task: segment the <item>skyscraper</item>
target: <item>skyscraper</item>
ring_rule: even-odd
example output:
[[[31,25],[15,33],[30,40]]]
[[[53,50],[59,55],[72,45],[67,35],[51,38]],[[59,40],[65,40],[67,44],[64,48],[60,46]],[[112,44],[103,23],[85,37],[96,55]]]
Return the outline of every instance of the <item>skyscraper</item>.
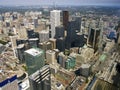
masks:
[[[56,38],[64,37],[64,27],[60,25],[61,26],[58,26],[54,29],[56,29],[55,32],[56,30],[55,38],[58,39]]]
[[[55,29],[55,27],[60,25],[60,10],[54,10],[50,12],[50,16],[51,26],[51,37],[54,38],[55,36],[55,32],[56,34]]]
[[[60,51],[64,51],[65,49],[65,39],[62,37],[61,37],[57,39],[56,42],[56,48],[60,50]]]
[[[90,28],[88,38],[88,42],[87,40],[88,46],[89,44],[92,48],[97,49],[98,49],[98,45],[100,36],[100,32],[99,28]]]
[[[25,61],[23,60],[25,60],[24,56],[25,46],[24,44],[19,44],[17,48],[17,56],[18,58],[20,63],[24,63]]]
[[[66,44],[66,48],[69,49],[72,45],[73,47],[72,43],[73,44],[76,38],[76,32],[75,25],[75,21],[73,20],[71,21],[69,21],[67,27],[67,31]]]
[[[35,38],[35,33],[33,29],[27,29],[27,37],[30,38]]]
[[[80,32],[81,26],[81,17],[80,16],[76,16],[74,17],[75,21],[75,29],[79,32]]]
[[[45,65],[45,66],[38,70],[36,72],[29,76],[30,85],[30,89],[33,90],[51,90],[51,84],[50,73],[50,69],[49,65]]]
[[[32,74],[38,70],[45,65],[44,57],[45,59],[44,55],[44,51],[40,49],[36,48],[32,48],[30,49],[25,51],[25,59],[28,71],[29,76],[31,74]]]
[[[63,11],[63,25],[65,29],[66,30],[67,30],[67,26],[69,19],[69,12],[67,11]]]
[[[30,38],[32,39],[28,39],[28,43],[30,48],[34,47],[38,47],[39,40],[37,39],[39,38]]]

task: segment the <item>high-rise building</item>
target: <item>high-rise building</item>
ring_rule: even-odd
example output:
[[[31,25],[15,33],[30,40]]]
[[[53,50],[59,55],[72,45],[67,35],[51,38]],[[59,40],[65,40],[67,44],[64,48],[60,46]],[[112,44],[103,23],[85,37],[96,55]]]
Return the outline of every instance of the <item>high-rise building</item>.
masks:
[[[90,28],[88,37],[87,44],[89,45],[96,50],[98,49],[99,40],[100,36],[100,29],[98,28]]]
[[[72,45],[70,44],[73,44],[76,38],[76,34],[75,21],[73,20],[71,21],[69,21],[67,27],[67,31],[66,44],[66,48],[69,49]]]
[[[33,29],[27,29],[27,37],[30,38],[35,38],[35,34]]]
[[[69,12],[67,11],[63,11],[63,25],[65,29],[66,30],[67,30],[67,26],[69,19]]]
[[[55,37],[56,39],[62,37],[64,37],[64,27],[62,26],[57,26],[55,31],[56,31]]]
[[[25,62],[24,53],[25,49],[25,45],[23,44],[19,44],[17,48],[17,56],[19,60],[20,63],[24,63]]]
[[[36,29],[38,26],[38,18],[36,16],[33,20],[34,26]]]
[[[28,38],[27,35],[27,31],[25,27],[24,26],[20,26],[20,30],[19,28],[18,33],[19,38],[23,39],[27,39]]]
[[[16,41],[18,38],[17,34],[16,36],[10,36],[10,39],[12,43],[12,47],[15,58],[16,56],[16,49],[17,45]]]
[[[56,48],[60,50],[60,51],[64,51],[65,49],[65,39],[62,37],[61,37],[57,39],[56,42]]]
[[[54,51],[50,50],[47,50],[46,53],[46,61],[51,64],[57,63],[55,62],[56,58],[55,60],[55,55],[56,55]]]
[[[5,23],[6,21],[6,27],[10,27],[10,20],[6,20]]]
[[[43,30],[39,32],[39,37],[40,41],[39,39],[40,43],[45,42],[47,42],[49,39],[49,31],[47,30]]]
[[[51,37],[54,38],[55,36],[55,32],[56,34],[55,29],[55,27],[60,25],[60,10],[54,10],[50,12],[50,16],[51,28]]]
[[[45,66],[38,70],[36,72],[29,76],[30,88],[30,90],[51,90],[51,81],[50,76],[51,72],[50,71],[50,67],[47,65],[45,65]]]
[[[57,61],[61,66],[61,67],[65,68],[65,63],[67,59],[67,55],[66,57],[63,52],[60,52],[58,56],[58,61]]]
[[[80,70],[82,76],[88,77],[90,73],[90,66],[92,65],[86,64],[82,64]]]
[[[65,62],[65,68],[68,69],[74,68],[76,63],[76,59],[73,57],[69,56]]]
[[[18,38],[17,34],[16,36],[10,36],[10,39],[12,43],[12,47],[15,48],[17,47],[17,45],[16,41]]]
[[[32,74],[38,70],[45,65],[45,62],[44,57],[45,59],[44,55],[44,51],[40,49],[36,48],[32,48],[30,49],[25,51],[25,59],[28,71],[29,76],[31,74]]]
[[[81,17],[80,16],[76,16],[74,17],[75,23],[75,29],[79,32],[80,32],[81,26]]]
[[[28,43],[30,48],[34,47],[38,47],[39,40],[37,39],[39,38],[32,38],[28,40]]]
[[[20,44],[26,44],[28,42],[27,39],[18,39],[16,40],[17,46]]]
[[[42,42],[44,43],[39,43],[39,48],[40,48],[45,51],[47,50],[51,50],[52,48],[52,43],[50,42]]]
[[[56,49],[56,39],[51,38],[50,37],[49,42],[51,42],[52,45],[52,49]]]

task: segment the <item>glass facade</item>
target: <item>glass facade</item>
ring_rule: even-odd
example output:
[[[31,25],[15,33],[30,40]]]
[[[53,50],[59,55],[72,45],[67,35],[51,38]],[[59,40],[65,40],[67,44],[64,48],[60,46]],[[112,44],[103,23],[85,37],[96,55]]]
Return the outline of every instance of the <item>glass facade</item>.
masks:
[[[39,53],[35,55],[33,55],[28,52],[32,49],[27,50],[27,53],[25,50],[25,59],[27,67],[28,73],[29,75],[35,72],[45,65],[45,62],[44,57],[45,59],[44,55],[44,51],[40,49],[37,48],[33,48]],[[37,52],[33,52],[31,53],[35,53]]]

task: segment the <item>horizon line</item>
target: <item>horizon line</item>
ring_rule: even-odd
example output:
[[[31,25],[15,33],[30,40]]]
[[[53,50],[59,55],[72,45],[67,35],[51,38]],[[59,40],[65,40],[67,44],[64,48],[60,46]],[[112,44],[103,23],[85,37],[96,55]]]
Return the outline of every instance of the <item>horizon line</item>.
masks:
[[[56,6],[65,6],[63,7],[72,6],[113,6],[120,7],[120,4],[82,4],[78,5],[72,4],[64,5],[60,4],[56,4]],[[19,6],[17,7],[22,6],[55,6],[51,4],[48,5],[48,4],[35,5],[24,5],[20,4],[22,5],[0,5],[1,6],[10,6],[10,7],[14,6],[12,7],[17,6],[15,7]]]

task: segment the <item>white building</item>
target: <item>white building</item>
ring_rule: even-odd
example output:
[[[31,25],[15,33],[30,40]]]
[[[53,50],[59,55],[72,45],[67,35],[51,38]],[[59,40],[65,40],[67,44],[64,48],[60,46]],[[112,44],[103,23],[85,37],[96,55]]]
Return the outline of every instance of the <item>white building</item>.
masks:
[[[50,12],[50,16],[51,28],[51,37],[54,38],[55,36],[55,27],[60,25],[60,10],[54,10]]]
[[[47,50],[49,51],[46,51],[46,59],[48,63],[53,64],[55,63],[55,52],[51,50]]]
[[[49,40],[49,31],[47,30],[43,30],[39,32],[39,36],[40,42],[41,43]]]
[[[16,56],[16,49],[17,45],[16,41],[18,38],[17,34],[16,36],[10,36],[10,40],[12,44],[12,47],[15,58]]]
[[[27,39],[28,38],[27,35],[27,31],[25,27],[23,26],[21,26],[19,30],[18,28],[18,35],[20,39]]]

